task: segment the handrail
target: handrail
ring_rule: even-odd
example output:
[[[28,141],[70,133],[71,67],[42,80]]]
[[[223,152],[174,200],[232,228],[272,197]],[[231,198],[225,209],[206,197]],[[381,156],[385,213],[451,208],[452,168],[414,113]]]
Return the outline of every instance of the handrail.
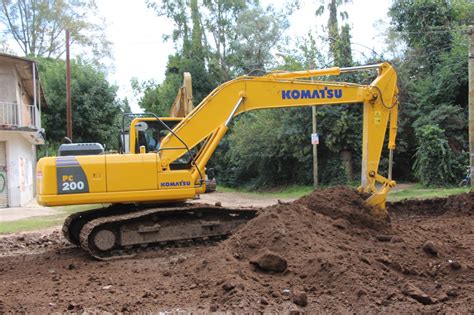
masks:
[[[26,104],[20,104],[12,102],[0,102],[0,126],[21,127],[27,127],[36,129],[40,129],[40,116],[38,110],[34,105]]]

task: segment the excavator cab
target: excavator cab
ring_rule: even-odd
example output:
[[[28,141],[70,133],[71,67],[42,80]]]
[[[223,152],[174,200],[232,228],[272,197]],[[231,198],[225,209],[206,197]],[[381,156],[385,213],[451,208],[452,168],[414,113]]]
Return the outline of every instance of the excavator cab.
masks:
[[[158,118],[152,117],[143,117],[148,114],[138,114],[128,113],[123,116],[133,118],[125,128],[125,120],[118,140],[119,144],[119,153],[125,153],[140,154],[140,147],[145,147],[145,153],[149,153],[158,152],[161,141],[169,132],[169,129],[172,129],[184,119],[181,117],[162,117]],[[130,129],[134,129],[134,139],[130,138]],[[129,149],[133,147],[133,151]]]

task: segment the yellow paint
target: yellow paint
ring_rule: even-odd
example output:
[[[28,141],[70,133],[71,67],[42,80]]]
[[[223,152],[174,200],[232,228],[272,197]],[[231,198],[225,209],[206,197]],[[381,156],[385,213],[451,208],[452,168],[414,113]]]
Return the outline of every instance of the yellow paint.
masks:
[[[121,155],[117,154],[111,155],[106,155],[107,188],[107,192],[128,191],[157,190],[158,186],[157,181],[157,175],[158,171],[157,166],[157,155],[153,153],[149,153],[147,154],[125,154]]]
[[[70,194],[68,195],[38,195],[38,203],[45,206],[59,206],[64,205],[87,204],[112,203],[151,202],[178,202],[187,200],[193,198],[195,195],[195,188],[183,188],[185,189],[161,190],[136,191],[105,193]]]

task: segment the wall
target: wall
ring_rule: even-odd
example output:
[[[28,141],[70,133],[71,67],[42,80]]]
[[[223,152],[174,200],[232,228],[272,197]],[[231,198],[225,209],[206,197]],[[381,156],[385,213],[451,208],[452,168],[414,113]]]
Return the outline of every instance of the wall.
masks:
[[[34,196],[35,168],[36,162],[36,148],[22,136],[18,132],[8,131],[0,131],[0,141],[6,141],[7,161],[8,191],[9,207],[14,207],[23,206],[32,200]]]
[[[8,102],[13,103],[17,102],[17,90],[16,86],[17,82],[15,70],[13,65],[5,63],[0,63],[0,102]]]

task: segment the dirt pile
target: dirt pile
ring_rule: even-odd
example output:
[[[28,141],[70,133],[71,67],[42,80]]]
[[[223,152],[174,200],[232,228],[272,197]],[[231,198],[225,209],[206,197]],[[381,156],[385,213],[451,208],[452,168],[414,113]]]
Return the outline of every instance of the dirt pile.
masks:
[[[62,239],[49,245],[52,250],[39,254],[0,258],[0,293],[5,311],[14,312],[32,311],[45,313],[57,311],[122,312],[170,310],[210,311],[263,312],[277,311],[281,313],[412,313],[417,312],[474,313],[474,243],[472,223],[472,193],[437,201],[409,202],[390,204],[394,214],[390,221],[373,219],[369,214],[370,210],[356,191],[341,186],[327,190],[319,190],[292,203],[282,203],[266,208],[229,238],[214,246],[203,246],[188,248],[169,248],[161,251],[142,254],[135,258],[105,262],[94,261],[78,249],[67,247],[60,249]]]
[[[415,310],[429,304],[436,304],[437,308],[450,299],[446,293],[451,287],[444,287],[443,281],[459,287],[458,277],[474,280],[467,270],[472,268],[468,259],[457,262],[465,267],[455,271],[449,263],[456,259],[455,251],[449,245],[430,238],[403,235],[397,226],[384,220],[378,220],[370,216],[370,209],[356,191],[345,187],[337,187],[332,189],[315,192],[292,203],[276,205],[265,209],[253,220],[199,261],[190,260],[183,263],[184,270],[193,270],[192,282],[205,293],[203,304],[211,302],[218,310],[255,308],[263,310],[272,307],[282,310],[302,309],[293,297],[303,294],[307,300],[306,310],[322,312],[377,312],[383,308],[393,312],[405,311],[407,306]],[[284,272],[270,272],[256,266],[255,260],[269,253],[284,260],[288,266]],[[438,245],[439,255],[434,256],[425,253],[421,247],[427,240]],[[451,198],[451,205],[463,203],[459,200]],[[417,287],[419,280],[425,283]]]

